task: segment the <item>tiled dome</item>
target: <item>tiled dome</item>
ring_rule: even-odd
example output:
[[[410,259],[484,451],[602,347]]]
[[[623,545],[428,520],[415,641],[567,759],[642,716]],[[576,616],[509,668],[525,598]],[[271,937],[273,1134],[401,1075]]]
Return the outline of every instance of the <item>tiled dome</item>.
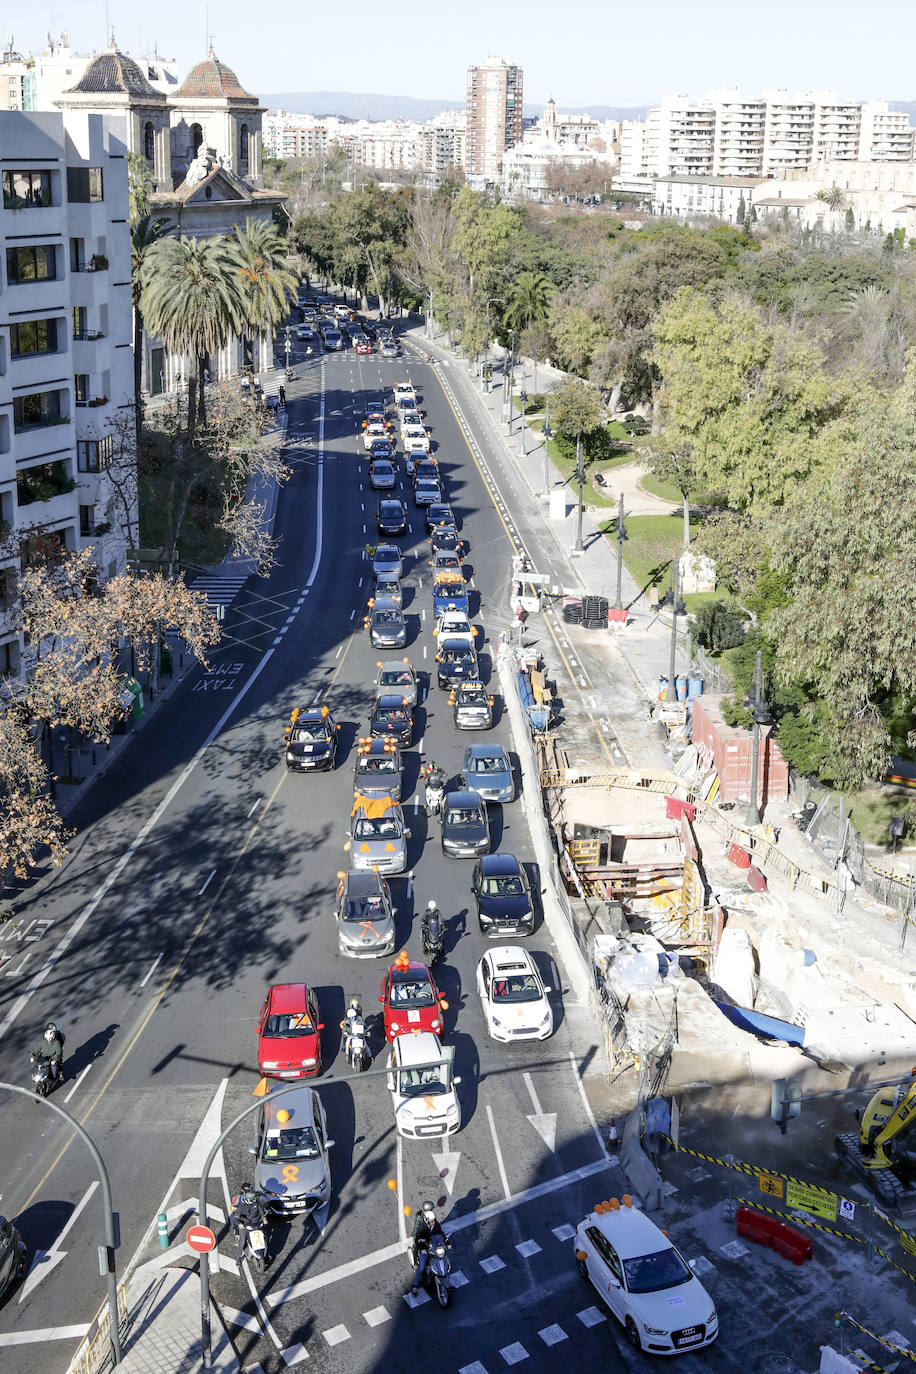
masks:
[[[176,94],[178,98],[189,99],[222,99],[255,101],[255,98],[242,87],[235,73],[223,63],[219,62],[211,48],[206,59],[195,65]]]
[[[152,86],[143,73],[138,63],[112,45],[109,49],[92,59],[80,80],[67,94],[86,94],[123,95],[152,102],[164,102],[166,97]]]

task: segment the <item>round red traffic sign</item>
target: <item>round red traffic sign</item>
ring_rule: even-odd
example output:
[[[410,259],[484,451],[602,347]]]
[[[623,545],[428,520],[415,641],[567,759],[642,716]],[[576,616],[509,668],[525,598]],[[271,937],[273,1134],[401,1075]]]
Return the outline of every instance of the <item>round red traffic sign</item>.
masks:
[[[214,1232],[205,1226],[198,1225],[189,1229],[187,1233],[187,1242],[192,1249],[198,1252],[208,1252],[214,1249],[216,1244],[216,1238]]]

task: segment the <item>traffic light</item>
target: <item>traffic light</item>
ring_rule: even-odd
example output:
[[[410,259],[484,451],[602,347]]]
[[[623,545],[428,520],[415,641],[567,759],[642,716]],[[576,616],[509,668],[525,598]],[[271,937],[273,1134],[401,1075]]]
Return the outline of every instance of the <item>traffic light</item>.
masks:
[[[800,1115],[801,1107],[801,1088],[795,1085],[789,1086],[787,1078],[773,1080],[771,1087],[771,1117],[777,1123],[782,1134],[786,1134],[789,1119]]]

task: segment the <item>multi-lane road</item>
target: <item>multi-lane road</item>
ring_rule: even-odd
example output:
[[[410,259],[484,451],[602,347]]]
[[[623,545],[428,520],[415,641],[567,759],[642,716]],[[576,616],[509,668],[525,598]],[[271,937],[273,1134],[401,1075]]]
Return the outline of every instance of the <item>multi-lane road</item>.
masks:
[[[268,983],[306,978],[319,992],[326,1076],[346,1075],[337,1028],[345,993],[358,992],[368,1012],[374,1008],[385,963],[341,960],[331,910],[350,811],[354,741],[366,730],[377,660],[361,625],[371,578],[364,546],[375,541],[374,506],[358,436],[363,410],[404,377],[415,381],[466,545],[473,618],[484,631],[482,666],[488,672],[497,636],[508,622],[513,537],[434,369],[408,351],[402,359],[360,358],[349,352],[306,363],[289,391],[288,461],[294,472],[278,503],[278,564],[267,579],[251,578],[232,605],[208,669],[196,669],[90,793],[80,809],[71,858],[21,894],[17,949],[0,979],[1,1078],[24,1082],[28,1047],[51,1016],[67,1034],[67,1081],[55,1096],[93,1135],[108,1165],[121,1225],[120,1268],[147,1263],[159,1253],[148,1228],[167,1197],[175,1260],[183,1259],[182,1203],[196,1194],[194,1138],[205,1119],[227,1121],[247,1104],[257,1083],[255,1020]],[[608,1326],[572,1267],[568,1229],[614,1182],[581,1082],[598,1049],[590,1016],[569,994],[543,923],[528,941],[554,1002],[556,1033],[540,1046],[501,1047],[488,1040],[473,976],[485,944],[472,917],[471,864],[443,858],[436,821],[427,819],[416,781],[423,757],[434,757],[456,776],[469,735],[453,728],[446,694],[436,689],[425,523],[400,470],[411,525],[403,540],[410,658],[428,685],[407,759],[405,808],[411,831],[409,875],[391,880],[399,945],[420,958],[419,913],[434,896],[447,919],[447,955],[436,976],[449,1001],[445,1038],[456,1047],[464,1129],[444,1145],[398,1142],[384,1079],[322,1085],[332,1139],[333,1201],[324,1238],[307,1222],[276,1228],[273,1262],[252,1295],[249,1277],[222,1262],[212,1285],[234,1322],[243,1362],[271,1370],[308,1357],[313,1368],[364,1370],[412,1367],[435,1344],[438,1366],[475,1371],[519,1343],[531,1368],[556,1362],[552,1342],[590,1358],[608,1358]],[[49,1112],[8,1097],[3,1109],[1,1211],[16,1218],[39,1261],[0,1311],[0,1349],[14,1344],[21,1371],[61,1369],[104,1294],[95,1259],[101,1234],[100,1199],[87,1151]],[[452,1258],[459,1286],[449,1314],[409,1304],[402,1207],[432,1195],[455,1225]],[[290,776],[283,765],[283,728],[292,707],[322,702],[343,722],[337,769],[328,775]],[[494,846],[518,854],[538,880],[520,802],[490,809]],[[217,1209],[251,1170],[244,1127],[225,1147],[225,1176],[210,1185]],[[499,711],[493,734],[512,748],[506,713]],[[231,1261],[235,1245],[226,1237],[220,1252]]]

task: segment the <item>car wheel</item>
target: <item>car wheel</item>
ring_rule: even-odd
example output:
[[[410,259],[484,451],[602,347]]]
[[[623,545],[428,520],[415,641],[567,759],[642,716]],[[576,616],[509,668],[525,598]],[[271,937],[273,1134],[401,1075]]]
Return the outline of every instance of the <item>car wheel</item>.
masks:
[[[632,1317],[627,1317],[625,1327],[627,1338],[634,1349],[641,1352],[643,1348],[639,1332]]]
[[[578,1259],[577,1257],[576,1264],[580,1278],[587,1282],[589,1278],[586,1260]]]

